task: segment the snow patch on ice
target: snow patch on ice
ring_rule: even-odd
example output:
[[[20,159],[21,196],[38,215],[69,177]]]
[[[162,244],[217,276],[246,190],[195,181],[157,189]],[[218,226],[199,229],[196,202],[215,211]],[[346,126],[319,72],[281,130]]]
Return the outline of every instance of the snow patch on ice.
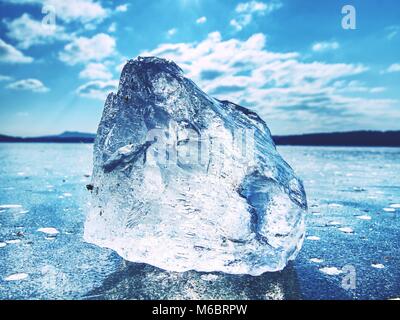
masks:
[[[342,270],[339,269],[335,267],[325,267],[318,269],[323,273],[329,275],[338,275],[342,273]]]
[[[59,232],[56,228],[50,227],[43,227],[45,228],[40,228],[36,231],[40,232],[50,235],[55,235],[59,233]]]
[[[22,208],[22,205],[16,204],[6,204],[4,205],[0,205],[0,209],[15,209]]]
[[[5,278],[3,279],[6,281],[15,281],[26,280],[24,279],[28,278],[28,274],[24,273],[16,273],[18,274],[13,274],[8,276]]]
[[[354,233],[354,230],[352,228],[348,227],[341,227],[343,228],[339,228],[338,230],[344,233]]]
[[[356,217],[359,219],[362,220],[371,220],[372,218],[368,215],[361,215]]]
[[[21,242],[21,240],[19,239],[14,239],[10,240],[7,240],[6,243],[9,244],[17,244]]]
[[[328,206],[332,208],[338,208],[343,207],[343,205],[335,203],[330,203]]]

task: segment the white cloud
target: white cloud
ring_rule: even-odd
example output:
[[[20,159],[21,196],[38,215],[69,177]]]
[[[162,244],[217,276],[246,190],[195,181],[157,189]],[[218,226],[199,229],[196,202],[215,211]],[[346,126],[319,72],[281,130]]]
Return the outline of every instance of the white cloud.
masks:
[[[29,113],[27,112],[18,112],[17,111],[16,116],[21,117],[25,117],[29,116]]]
[[[197,25],[198,24],[203,24],[207,22],[207,18],[204,16],[201,17],[196,20]]]
[[[17,41],[20,48],[25,49],[29,48],[34,45],[44,44],[52,42],[55,40],[66,40],[70,38],[65,32],[64,27],[57,25],[51,26],[42,24],[40,20],[33,19],[29,14],[25,13],[22,16],[11,21],[7,19],[3,20],[8,29],[7,36]]]
[[[13,78],[9,76],[3,75],[0,74],[0,81],[11,81]]]
[[[24,79],[11,83],[5,87],[8,89],[17,90],[23,90],[30,91],[38,93],[42,93],[50,91],[49,90],[40,80],[36,79]]]
[[[102,80],[108,80],[112,78],[112,74],[111,73],[104,64],[100,63],[89,63],[85,68],[85,69],[80,72],[79,77],[82,78],[90,79],[95,80],[93,79]]]
[[[56,16],[66,22],[70,22],[76,20],[78,20],[83,23],[90,22],[99,22],[103,20],[108,14],[105,8],[104,9],[99,1],[87,0],[70,0],[66,1],[54,0],[45,0],[45,3],[54,7],[55,8]]]
[[[268,6],[268,5],[262,2],[255,1],[251,1],[249,2],[243,3],[239,3],[236,8],[235,11],[238,13],[245,13],[264,12],[267,10]]]
[[[11,63],[29,63],[33,62],[33,58],[28,56],[26,56],[20,51],[14,47],[12,45],[8,44],[1,39],[0,40],[0,62]]]
[[[327,41],[323,42],[318,42],[314,44],[313,43],[312,50],[315,52],[322,52],[339,49],[340,45],[338,42],[334,41],[330,42]]]
[[[394,106],[398,101],[390,99],[370,99],[365,97],[365,93],[375,93],[382,92],[385,88],[377,87],[370,87],[366,84],[354,81],[353,77],[369,70],[363,64],[356,64],[315,62],[304,62],[300,54],[295,52],[280,53],[267,50],[265,46],[266,40],[263,34],[255,34],[246,40],[233,39],[223,40],[220,32],[212,32],[205,40],[194,43],[165,43],[148,52],[143,52],[139,55],[146,56],[150,55],[163,57],[175,61],[184,71],[187,76],[197,83],[206,92],[220,99],[227,99],[255,110],[263,117],[270,120],[273,128],[278,127],[280,133],[289,129],[279,127],[279,124],[297,123],[302,120],[303,125],[311,130],[324,130],[331,126],[337,129],[341,124],[333,124],[334,121],[350,122],[353,116],[358,117],[360,122],[364,120],[371,119],[371,115],[386,117],[392,117],[394,112]],[[363,95],[357,97],[357,92]]]
[[[391,40],[397,36],[400,31],[400,26],[398,25],[392,25],[394,26],[390,26],[386,28],[385,27],[386,34],[387,32],[386,38],[389,40]]]
[[[115,22],[114,22],[109,26],[108,31],[109,33],[113,33],[116,32],[117,28],[117,26]]]
[[[172,28],[167,31],[167,36],[170,37],[174,36],[177,32],[178,30],[176,28]]]
[[[65,46],[63,51],[59,53],[60,60],[70,65],[74,65],[78,63],[86,63],[90,61],[101,61],[115,53],[115,48],[116,42],[114,38],[104,33],[101,33],[96,35],[91,38],[84,37],[80,37],[76,38]]]
[[[400,72],[400,63],[395,63],[391,65],[384,71],[382,72],[384,73],[389,73]]]
[[[117,90],[118,86],[118,81],[114,80],[103,81],[97,80],[99,81],[91,81],[79,87],[76,91],[76,93],[80,96],[104,101],[109,93]]]
[[[115,70],[119,75],[122,72],[123,68],[126,64],[129,59],[128,57],[123,57],[119,60],[121,61],[115,66]]]
[[[49,8],[53,8],[56,15],[56,19],[60,19],[68,23],[75,21],[78,21],[82,23],[87,23],[89,22],[96,23],[100,22],[110,13],[102,6],[100,1],[92,0],[70,0],[66,1],[60,0],[5,0],[8,2],[16,4],[31,4],[43,6],[48,6]]]
[[[243,15],[235,19],[231,19],[230,24],[236,31],[240,31],[252,21],[252,16],[248,14],[249,15]]]
[[[116,11],[119,12],[126,12],[128,9],[128,4],[122,4],[124,5],[120,5],[116,7]]]
[[[236,18],[235,18],[230,21],[230,25],[237,31],[241,31],[244,27],[251,23],[254,15],[263,15],[271,13],[281,8],[283,4],[277,0],[273,0],[266,3],[258,1],[252,1],[248,2],[240,3],[236,6],[235,11],[238,14]]]
[[[372,93],[381,93],[387,90],[386,89],[385,87],[373,87],[375,88],[371,88],[370,91]]]
[[[340,81],[335,81],[332,85],[336,90],[337,92],[344,93],[381,93],[387,90],[385,87],[369,87],[363,82],[356,80],[349,80],[351,81],[343,80],[338,80]]]

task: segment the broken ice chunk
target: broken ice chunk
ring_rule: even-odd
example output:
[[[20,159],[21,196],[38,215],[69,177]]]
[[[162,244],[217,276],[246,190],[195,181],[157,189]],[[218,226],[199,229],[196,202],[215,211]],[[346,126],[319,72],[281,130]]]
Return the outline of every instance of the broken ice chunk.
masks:
[[[167,270],[178,271],[194,270],[208,272],[219,271],[236,274],[248,273],[254,275],[283,269],[289,261],[296,257],[303,243],[305,231],[304,215],[307,210],[307,202],[303,184],[277,151],[267,125],[256,113],[228,101],[217,100],[207,95],[183,75],[182,70],[173,62],[157,58],[139,58],[128,62],[123,69],[117,94],[108,95],[95,140],[92,181],[87,186],[92,198],[84,233],[85,240],[103,247],[111,248],[127,260],[147,263]]]

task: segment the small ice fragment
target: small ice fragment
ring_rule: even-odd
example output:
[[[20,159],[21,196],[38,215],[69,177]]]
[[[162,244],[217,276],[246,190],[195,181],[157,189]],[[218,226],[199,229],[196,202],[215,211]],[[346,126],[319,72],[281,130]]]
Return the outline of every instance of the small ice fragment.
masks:
[[[24,176],[25,174],[25,172],[18,172],[17,175],[20,176]]]
[[[344,233],[352,233],[354,232],[352,228],[348,227],[344,227],[337,229]]]
[[[218,279],[218,276],[213,274],[208,274],[206,275],[202,275],[201,278],[202,280],[207,281],[213,281]]]
[[[396,203],[397,204],[391,204],[390,207],[392,208],[396,208],[396,209],[400,208],[400,204]]]
[[[339,269],[335,267],[324,267],[320,269],[319,270],[323,273],[324,273],[328,275],[338,275],[342,273],[343,272]]]
[[[25,280],[28,276],[28,274],[24,273],[16,273],[18,274],[13,274],[9,276],[8,276],[3,280],[8,281],[12,281]]]
[[[320,239],[320,237],[314,236],[308,236],[307,239],[313,241],[319,241]]]
[[[6,243],[9,244],[17,244],[21,242],[21,240],[19,239],[14,239],[10,240],[7,240]]]
[[[317,263],[321,263],[325,260],[317,258],[312,258],[311,257],[310,262]]]
[[[60,199],[64,199],[64,196],[61,195],[57,197]]]
[[[341,223],[337,221],[330,221],[328,224],[332,226],[342,225],[341,224]]]
[[[12,187],[3,187],[2,190],[13,190],[16,188]]]
[[[44,228],[40,228],[36,231],[40,232],[50,235],[56,235],[60,232],[58,230],[52,227],[46,227]]]
[[[374,264],[371,264],[372,267],[378,269],[382,269],[386,267],[382,264],[378,263]]]
[[[22,205],[16,204],[6,204],[4,205],[0,205],[0,209],[13,209],[22,208]]]
[[[72,194],[70,193],[64,193],[63,196],[66,197],[72,197]]]
[[[359,215],[361,216],[356,216],[358,219],[363,220],[371,220],[372,218],[368,215]]]
[[[340,204],[332,203],[328,205],[329,207],[336,208],[342,207],[342,205]]]
[[[50,237],[45,237],[46,240],[48,240],[52,241],[56,239],[56,237],[52,236],[48,236]]]
[[[393,208],[384,208],[383,211],[388,212],[394,212],[397,211]]]
[[[18,213],[23,214],[30,212],[29,211],[29,210],[23,210]]]
[[[4,242],[0,242],[0,248],[2,248],[6,246],[8,244]]]

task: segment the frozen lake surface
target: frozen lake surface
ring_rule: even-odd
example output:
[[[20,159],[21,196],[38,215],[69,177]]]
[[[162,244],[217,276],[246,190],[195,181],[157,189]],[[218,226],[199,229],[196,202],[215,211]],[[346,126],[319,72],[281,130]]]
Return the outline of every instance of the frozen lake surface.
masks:
[[[262,275],[258,277],[194,272],[177,273],[164,271],[148,265],[124,262],[116,253],[83,242],[82,237],[88,193],[85,186],[90,180],[92,157],[92,146],[83,144],[0,144],[0,299],[236,299],[388,299],[400,297],[400,149],[394,148],[281,147],[277,148],[304,181],[309,203],[309,212],[307,216],[307,236],[302,250],[297,259],[281,272]]]

